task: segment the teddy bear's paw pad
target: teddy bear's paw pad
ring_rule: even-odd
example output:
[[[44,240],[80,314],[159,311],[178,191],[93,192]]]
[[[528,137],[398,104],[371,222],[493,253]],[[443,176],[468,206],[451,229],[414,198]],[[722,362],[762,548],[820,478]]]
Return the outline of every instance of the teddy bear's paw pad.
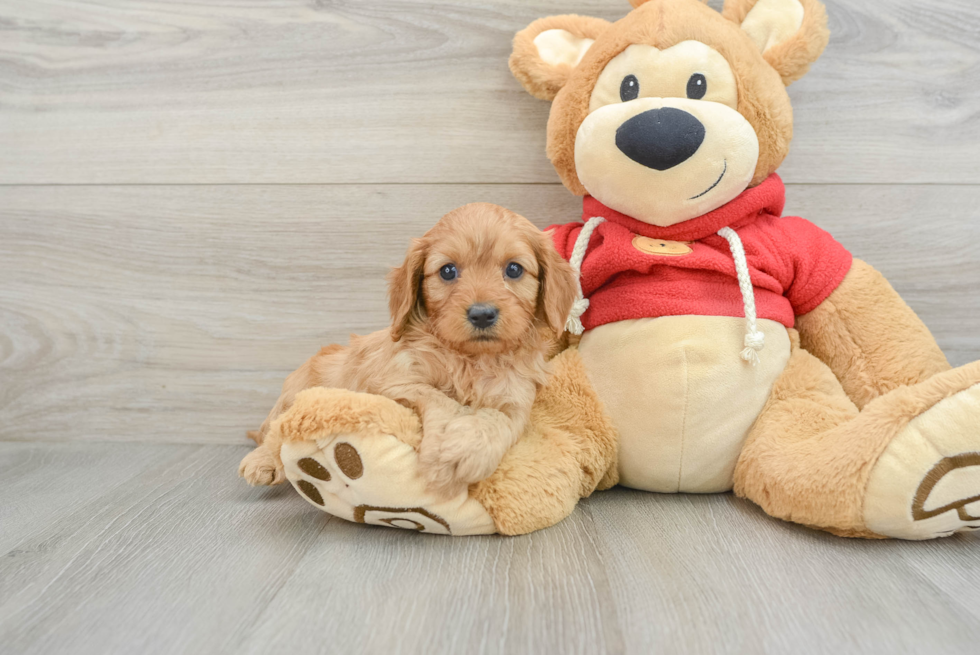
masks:
[[[940,402],[912,420],[891,442],[872,470],[865,499],[865,521],[869,530],[888,536],[906,539],[924,539],[947,536],[962,531],[980,530],[980,385],[975,385]]]
[[[976,524],[970,527],[980,530],[980,493],[976,493],[980,488],[980,451],[945,458],[929,471],[918,488],[912,506],[913,518],[917,521],[926,520],[955,510],[960,522]]]
[[[365,505],[359,505],[355,510],[354,514],[356,522],[383,525],[422,532],[445,534],[452,534],[451,527],[445,519],[421,507],[411,508],[375,507]]]
[[[418,457],[415,449],[392,436],[341,434],[325,436],[314,440],[288,442],[283,445],[281,455],[286,477],[306,500],[319,509],[349,521],[426,533],[458,535],[495,533],[496,529],[487,511],[465,491],[451,498],[439,497],[427,491],[425,481],[418,472]]]

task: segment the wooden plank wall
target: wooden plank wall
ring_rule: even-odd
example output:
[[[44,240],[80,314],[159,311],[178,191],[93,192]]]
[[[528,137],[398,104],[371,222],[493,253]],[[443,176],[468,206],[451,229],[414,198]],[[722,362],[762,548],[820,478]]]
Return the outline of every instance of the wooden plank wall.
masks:
[[[320,345],[385,325],[383,272],[398,262],[408,241],[457,204],[481,199],[509,206],[542,225],[577,217],[579,203],[561,187],[543,152],[548,105],[525,94],[506,69],[510,38],[518,28],[548,13],[584,13],[613,19],[625,13],[625,1],[449,1],[221,2],[4,1],[0,66],[0,440],[121,440],[238,443],[243,429],[256,425],[276,395],[280,379]],[[789,186],[787,208],[829,229],[856,254],[882,269],[929,325],[955,364],[980,358],[980,156],[980,6],[972,0],[828,2],[833,37],[825,57],[790,91],[796,111],[796,139],[782,173]]]
[[[408,240],[460,203],[489,200],[513,208],[542,226],[578,217],[579,204],[559,183],[543,152],[548,105],[524,94],[505,66],[512,34],[540,15],[577,12],[616,20],[629,7],[621,0],[0,0],[0,651],[15,653],[447,652],[451,653],[876,652],[976,653],[980,642],[980,578],[976,534],[924,543],[847,540],[773,519],[733,495],[658,495],[619,489],[594,495],[558,526],[523,537],[444,538],[350,524],[313,510],[288,488],[249,489],[234,474],[246,447],[243,430],[257,425],[277,395],[282,377],[323,344],[382,327],[387,320],[383,275],[402,258]],[[797,137],[781,173],[789,184],[787,212],[809,217],[883,272],[927,322],[954,365],[980,359],[980,4],[975,0],[828,0],[832,39],[824,58],[791,89]]]

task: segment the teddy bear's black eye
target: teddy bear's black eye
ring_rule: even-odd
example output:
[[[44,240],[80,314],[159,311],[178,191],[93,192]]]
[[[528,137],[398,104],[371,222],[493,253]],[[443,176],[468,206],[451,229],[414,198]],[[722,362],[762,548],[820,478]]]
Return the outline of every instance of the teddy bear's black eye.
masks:
[[[636,99],[639,93],[639,83],[637,79],[634,75],[630,74],[625,77],[621,83],[620,94],[621,100],[625,102]]]
[[[515,262],[510,262],[505,268],[505,274],[508,278],[513,279],[517,279],[521,277],[524,271],[523,267],[519,264]]]
[[[439,269],[439,274],[442,279],[446,281],[450,281],[455,279],[458,275],[458,271],[455,264],[450,263],[445,265]]]
[[[696,73],[689,78],[687,86],[687,97],[691,99],[698,100],[702,99],[705,95],[707,90],[707,82],[705,76],[699,73]]]

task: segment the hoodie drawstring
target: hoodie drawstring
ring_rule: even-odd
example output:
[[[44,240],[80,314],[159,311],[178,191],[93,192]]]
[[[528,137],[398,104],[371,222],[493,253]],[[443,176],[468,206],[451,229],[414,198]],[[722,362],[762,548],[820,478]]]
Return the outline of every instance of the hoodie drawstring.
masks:
[[[592,217],[584,225],[576,240],[569,262],[576,276],[577,292],[576,299],[573,305],[566,323],[565,329],[573,335],[581,335],[584,331],[584,327],[581,321],[581,317],[589,307],[589,301],[584,296],[581,285],[581,269],[591,237],[594,231],[605,219],[601,217]]]
[[[744,313],[746,321],[746,332],[744,340],[744,349],[741,353],[741,358],[756,367],[760,360],[758,352],[764,349],[765,335],[758,329],[753,285],[748,268],[747,260],[742,242],[737,233],[728,226],[718,231],[718,235],[726,239],[729,245],[734,261],[739,286],[743,301]]]
[[[743,349],[740,354],[741,358],[753,366],[757,365],[760,360],[758,353],[764,348],[765,336],[758,328],[754,292],[743,244],[737,233],[729,227],[724,227],[716,233],[728,242],[734,262],[743,303],[746,326]],[[581,286],[581,270],[588,246],[595,229],[606,220],[599,216],[588,219],[576,239],[569,262],[576,276],[577,286],[577,295],[564,329],[574,335],[581,335],[585,330],[580,318],[589,307],[589,300],[584,297]]]

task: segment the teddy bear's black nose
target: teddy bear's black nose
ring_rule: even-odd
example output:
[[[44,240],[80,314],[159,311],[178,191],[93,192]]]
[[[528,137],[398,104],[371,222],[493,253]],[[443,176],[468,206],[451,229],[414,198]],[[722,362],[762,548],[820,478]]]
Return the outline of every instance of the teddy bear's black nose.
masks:
[[[467,317],[470,323],[475,327],[479,329],[486,329],[494,325],[497,320],[499,313],[498,309],[491,304],[473,304],[468,308]]]
[[[682,163],[691,157],[699,148],[705,137],[705,126],[692,114],[675,108],[666,107],[659,109],[652,109],[639,114],[626,121],[616,130],[616,146],[632,160],[644,166],[660,171],[664,171]]]

